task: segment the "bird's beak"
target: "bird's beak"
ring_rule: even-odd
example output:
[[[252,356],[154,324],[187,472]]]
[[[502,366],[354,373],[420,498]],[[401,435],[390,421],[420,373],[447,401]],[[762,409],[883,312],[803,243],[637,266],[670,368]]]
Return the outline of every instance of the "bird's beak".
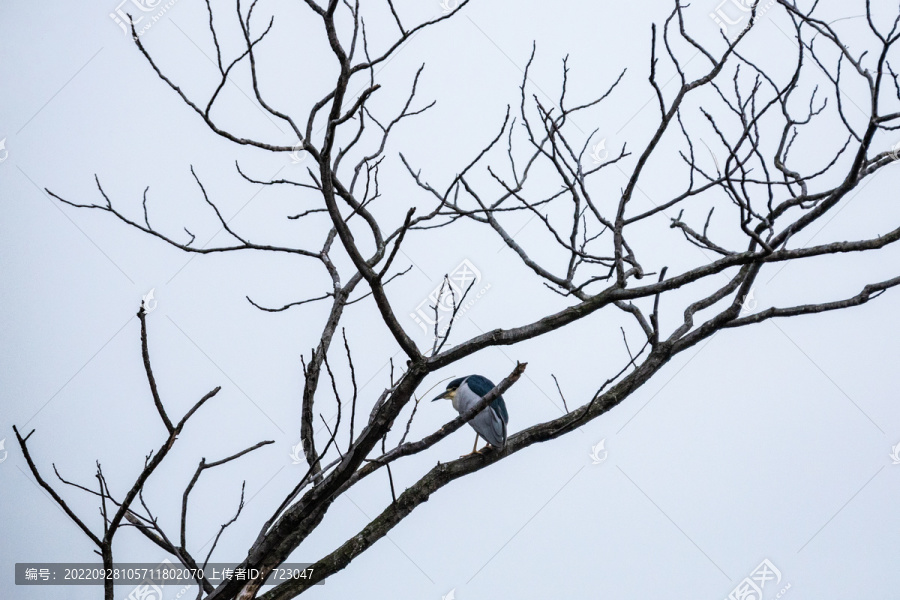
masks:
[[[433,402],[439,400],[446,399],[450,399],[451,397],[451,392],[452,391],[448,390],[436,397],[431,401]]]

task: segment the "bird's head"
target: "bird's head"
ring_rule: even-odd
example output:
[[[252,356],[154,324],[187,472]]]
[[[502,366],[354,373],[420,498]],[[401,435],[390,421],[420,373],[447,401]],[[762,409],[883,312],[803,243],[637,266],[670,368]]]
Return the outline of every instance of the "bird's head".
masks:
[[[466,378],[467,377],[462,377],[453,380],[449,382],[446,389],[443,393],[436,397],[432,401],[447,399],[452,401],[455,397],[459,387]]]

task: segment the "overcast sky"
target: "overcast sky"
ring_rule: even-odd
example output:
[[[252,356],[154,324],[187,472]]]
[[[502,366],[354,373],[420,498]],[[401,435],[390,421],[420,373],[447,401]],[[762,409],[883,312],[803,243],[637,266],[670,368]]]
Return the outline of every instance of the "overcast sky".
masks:
[[[229,244],[190,174],[191,165],[232,223],[254,240],[319,240],[323,229],[283,219],[309,207],[289,192],[253,185],[234,172],[235,159],[255,178],[301,177],[309,162],[234,145],[214,134],[156,75],[115,21],[116,1],[82,4],[0,3],[0,139],[0,260],[4,281],[0,289],[0,439],[6,438],[0,465],[0,597],[30,599],[99,599],[100,587],[16,587],[14,562],[99,562],[89,541],[36,484],[15,441],[12,426],[35,431],[29,442],[35,462],[49,481],[55,464],[64,477],[93,487],[96,460],[121,496],[165,434],[153,408],[140,357],[138,305],[152,288],[157,308],[147,318],[156,380],[171,415],[179,415],[217,384],[223,391],[196,415],[146,489],[146,499],[161,521],[176,529],[182,491],[201,457],[216,460],[265,439],[275,443],[203,477],[192,496],[188,542],[198,553],[233,514],[245,479],[247,500],[243,516],[224,536],[214,559],[238,563],[265,518],[305,471],[290,455],[299,438],[302,354],[315,344],[327,306],[314,304],[275,314],[261,313],[245,297],[273,307],[322,293],[329,283],[323,269],[295,257],[242,253],[189,256],[102,213],[65,206],[43,193],[44,187],[78,203],[99,202],[95,173],[114,203],[138,220],[145,187],[151,224],[184,242],[187,228],[203,243]],[[385,599],[496,598],[723,598],[766,559],[781,578],[766,585],[764,598],[809,598],[886,598],[900,586],[899,463],[890,456],[900,438],[896,359],[899,295],[891,291],[861,308],[725,331],[678,356],[622,405],[562,439],[534,446],[440,490],[367,552],[304,597]],[[601,94],[627,66],[621,89],[578,127],[612,148],[640,148],[658,122],[655,95],[647,82],[650,24],[663,22],[673,5],[666,0],[636,3],[473,0],[455,19],[415,36],[378,74],[385,91],[374,105],[387,111],[400,105],[419,64],[426,63],[418,96],[436,107],[399,130],[385,160],[385,219],[395,223],[411,204],[427,203],[396,160],[399,151],[441,187],[497,132],[508,104],[516,105],[524,66],[535,42],[538,49],[528,91],[552,104],[559,96],[563,56],[569,55],[569,91],[577,101]],[[444,276],[464,263],[477,271],[479,296],[460,321],[454,342],[495,327],[520,325],[568,304],[537,282],[498,238],[468,224],[429,236],[412,237],[399,260],[412,269],[389,290],[406,329],[424,348],[429,341],[412,316]],[[519,360],[530,363],[526,375],[507,395],[511,433],[564,413],[551,373],[556,375],[570,404],[582,404],[626,359],[617,314],[588,319],[532,342],[480,352],[425,383],[477,371],[499,382]],[[322,35],[304,4],[264,1],[257,10],[278,15],[262,74],[278,104],[303,114],[335,75]],[[835,257],[763,271],[754,295],[760,306],[852,296],[866,282],[896,276],[900,249],[890,247],[873,255]],[[201,1],[176,0],[141,38],[188,94],[201,99],[215,83],[214,51]],[[795,245],[873,236],[898,226],[900,210],[894,202],[900,170],[885,167],[825,222],[804,233]],[[291,561],[314,562],[360,530],[391,500],[386,477],[374,476],[341,497]],[[372,402],[389,381],[389,361],[404,362],[371,304],[352,306],[345,322],[364,402]],[[258,110],[245,68],[226,86],[217,118],[240,134],[291,145],[288,129]],[[764,14],[746,48],[778,75],[796,52],[779,7]],[[438,460],[448,461],[471,449],[473,434],[467,427],[393,471],[398,488],[409,486]],[[716,17],[743,18],[735,4],[701,0],[685,12],[696,38],[721,49]],[[659,253],[673,247],[672,270],[706,260],[661,218],[644,241]],[[131,529],[117,536],[116,561],[157,563],[166,556]],[[645,176],[643,203],[663,198],[680,171],[676,159]],[[449,403],[422,404],[411,435],[424,436],[454,416]],[[61,492],[96,531],[102,528],[94,499],[71,487]],[[834,114],[805,146],[811,163],[829,154]],[[398,4],[408,23],[441,15],[439,0]],[[846,19],[844,31],[854,49],[872,45],[858,19]],[[390,18],[371,22],[373,40],[395,34]],[[865,89],[848,83],[850,103],[866,107]],[[538,239],[538,223],[522,218],[522,240]],[[828,17],[858,17],[863,3],[853,2]],[[612,170],[605,185],[617,191],[627,180]],[[334,405],[322,400],[322,414],[331,419]],[[222,6],[222,20],[234,19],[232,6]],[[693,110],[688,126],[703,119]]]

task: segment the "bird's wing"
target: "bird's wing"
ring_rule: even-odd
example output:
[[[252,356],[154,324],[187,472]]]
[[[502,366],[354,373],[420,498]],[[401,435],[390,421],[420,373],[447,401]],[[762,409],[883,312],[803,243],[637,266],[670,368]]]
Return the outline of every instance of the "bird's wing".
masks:
[[[494,383],[485,377],[478,375],[472,375],[466,378],[465,383],[479,398],[483,398],[487,394],[495,387]],[[490,406],[501,419],[504,423],[508,423],[508,412],[504,401],[502,395],[491,402]]]
[[[504,447],[506,440],[506,424],[492,409],[488,408],[478,413],[470,422],[471,426],[488,442],[493,446],[498,447]]]
[[[501,396],[494,400],[490,405],[492,409],[500,418],[504,423],[508,423],[509,419],[508,412],[506,407],[505,402]]]

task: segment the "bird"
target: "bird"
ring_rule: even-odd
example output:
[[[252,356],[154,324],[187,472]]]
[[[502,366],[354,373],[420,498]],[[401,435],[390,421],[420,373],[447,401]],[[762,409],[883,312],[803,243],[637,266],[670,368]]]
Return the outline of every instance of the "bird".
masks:
[[[505,446],[507,438],[508,411],[503,396],[499,396],[475,416],[469,423],[476,432],[475,444],[473,448],[472,454],[476,453],[479,436],[485,439],[491,447],[501,449]],[[493,382],[481,375],[474,374],[455,379],[449,382],[445,391],[431,401],[446,399],[451,400],[452,406],[462,415],[474,406],[495,387]]]

